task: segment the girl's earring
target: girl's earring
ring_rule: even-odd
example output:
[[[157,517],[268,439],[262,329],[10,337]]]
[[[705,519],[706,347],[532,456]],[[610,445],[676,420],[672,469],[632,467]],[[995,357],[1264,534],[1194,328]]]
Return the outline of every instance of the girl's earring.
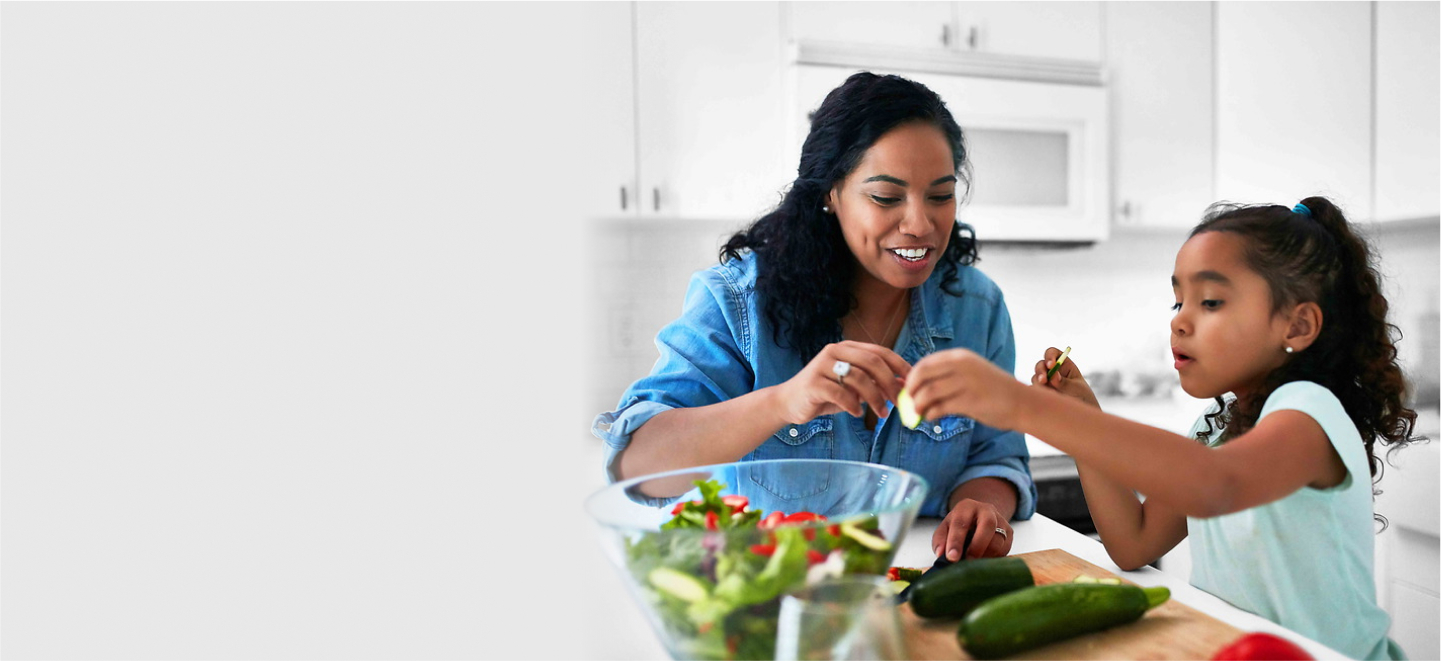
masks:
[[[823,205],[822,209],[824,213],[825,213],[829,214],[831,211],[830,207],[827,205]]]
[[[1293,347],[1289,346],[1285,346],[1284,349],[1285,353],[1290,354],[1292,354],[1294,351]]]

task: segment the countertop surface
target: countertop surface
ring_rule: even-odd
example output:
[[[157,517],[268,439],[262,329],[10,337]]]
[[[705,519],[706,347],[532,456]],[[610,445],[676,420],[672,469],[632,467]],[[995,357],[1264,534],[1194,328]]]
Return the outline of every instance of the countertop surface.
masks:
[[[1281,636],[1296,643],[1317,659],[1347,659],[1343,654],[1263,618],[1236,608],[1218,598],[1190,585],[1186,576],[1176,576],[1150,567],[1128,572],[1123,571],[1109,558],[1100,542],[1072,530],[1040,514],[1027,521],[1013,522],[1012,554],[1059,548],[1141,586],[1165,586],[1171,590],[1172,598],[1205,614],[1247,632],[1266,632]],[[931,549],[931,537],[939,523],[938,519],[924,518],[918,520],[902,543],[893,562],[895,566],[928,567],[935,561]]]

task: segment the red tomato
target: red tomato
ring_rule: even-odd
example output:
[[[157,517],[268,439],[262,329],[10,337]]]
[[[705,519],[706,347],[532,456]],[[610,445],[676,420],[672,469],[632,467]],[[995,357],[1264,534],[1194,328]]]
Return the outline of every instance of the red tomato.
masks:
[[[785,516],[782,512],[774,511],[758,522],[758,528],[765,529],[772,529],[778,526],[784,519]]]
[[[816,564],[825,561],[827,556],[814,549],[809,549],[806,551],[809,564]]]
[[[1212,657],[1212,661],[1306,661],[1314,659],[1304,649],[1285,639],[1268,633],[1255,632],[1244,635],[1221,649]]]
[[[742,495],[726,495],[721,499],[724,504],[730,506],[735,512],[744,511],[748,504],[748,498]]]
[[[718,530],[718,517],[716,513],[712,511],[708,511],[705,515],[705,528],[708,530]]]
[[[775,552],[776,548],[776,544],[757,544],[749,547],[749,550],[753,553],[767,557],[772,556]]]

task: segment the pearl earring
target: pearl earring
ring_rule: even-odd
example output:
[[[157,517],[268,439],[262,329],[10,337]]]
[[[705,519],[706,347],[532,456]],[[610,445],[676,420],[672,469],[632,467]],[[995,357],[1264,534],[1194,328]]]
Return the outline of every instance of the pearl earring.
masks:
[[[1290,354],[1292,354],[1294,351],[1293,347],[1289,346],[1285,346],[1284,349],[1285,353]]]
[[[825,206],[823,205],[822,209],[824,213],[830,213],[831,211],[829,206]]]

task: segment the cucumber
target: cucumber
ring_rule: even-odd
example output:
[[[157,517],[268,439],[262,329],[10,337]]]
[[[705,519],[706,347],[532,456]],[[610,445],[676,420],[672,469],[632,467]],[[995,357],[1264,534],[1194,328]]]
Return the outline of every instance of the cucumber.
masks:
[[[926,572],[913,582],[909,600],[913,610],[917,615],[928,618],[961,617],[987,600],[1012,591],[1034,586],[1034,579],[1029,568],[1022,559],[1015,557],[1000,557],[962,561]]]
[[[1137,586],[1081,583],[1058,583],[1028,588],[997,597],[978,606],[966,616],[958,633],[962,648],[974,658],[991,659],[1010,656],[1035,647],[1138,620],[1150,609],[1169,599],[1169,588],[1141,588]]]
[[[898,411],[902,424],[908,429],[916,429],[923,419],[916,410],[912,397],[903,387],[898,396],[896,403],[896,410]]]

